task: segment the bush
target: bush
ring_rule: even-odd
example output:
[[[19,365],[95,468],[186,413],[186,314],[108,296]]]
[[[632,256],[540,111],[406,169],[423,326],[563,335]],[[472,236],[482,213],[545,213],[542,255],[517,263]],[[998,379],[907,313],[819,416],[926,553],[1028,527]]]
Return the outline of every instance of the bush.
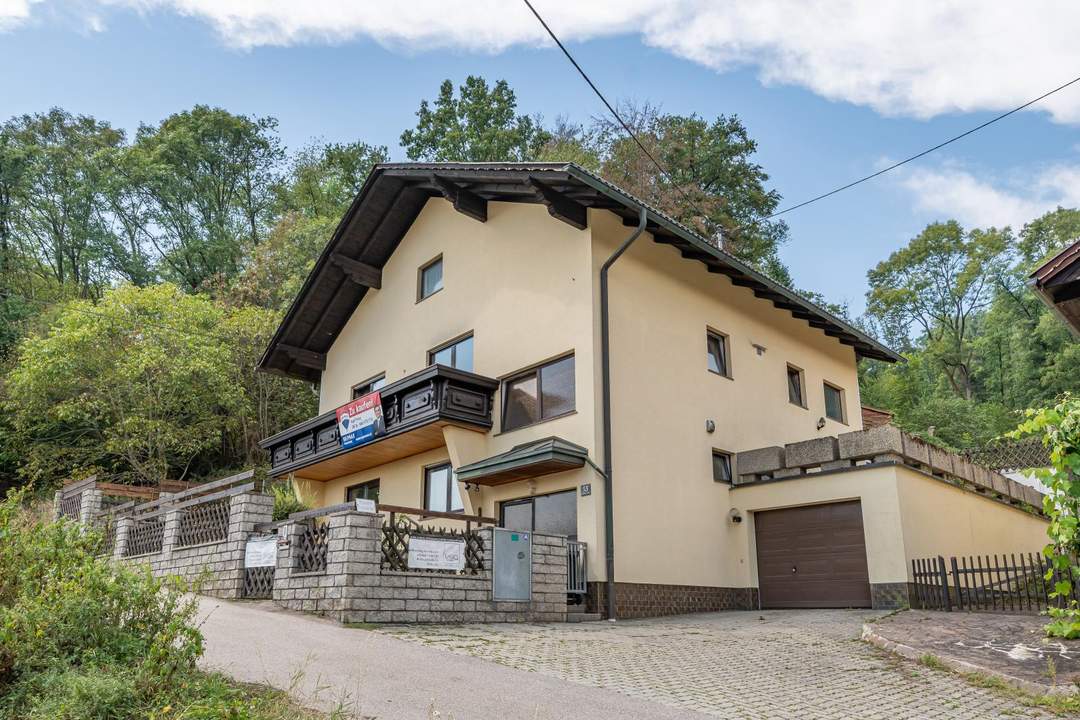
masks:
[[[0,720],[309,720],[318,716],[299,709],[280,692],[235,685],[222,675],[201,673],[194,667],[203,650],[203,639],[196,625],[197,603],[180,581],[155,579],[148,572],[123,567],[97,555],[101,537],[69,521],[55,521],[22,505],[24,493],[12,493],[0,505]]]
[[[272,485],[271,492],[274,500],[272,515],[273,522],[287,519],[290,514],[303,511],[310,508],[300,499],[291,483]]]

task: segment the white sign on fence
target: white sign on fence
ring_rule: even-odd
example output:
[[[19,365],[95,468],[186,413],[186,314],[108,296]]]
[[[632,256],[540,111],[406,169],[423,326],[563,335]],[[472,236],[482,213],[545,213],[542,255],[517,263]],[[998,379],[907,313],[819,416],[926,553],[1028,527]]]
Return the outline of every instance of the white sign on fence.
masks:
[[[276,566],[277,549],[278,545],[276,536],[271,535],[261,537],[249,538],[245,548],[245,568]]]
[[[354,501],[355,503],[355,508],[357,512],[368,513],[376,513],[376,502],[371,499],[356,498]]]
[[[459,538],[414,536],[409,537],[408,564],[410,569],[449,570],[462,571],[465,566],[465,539]]]

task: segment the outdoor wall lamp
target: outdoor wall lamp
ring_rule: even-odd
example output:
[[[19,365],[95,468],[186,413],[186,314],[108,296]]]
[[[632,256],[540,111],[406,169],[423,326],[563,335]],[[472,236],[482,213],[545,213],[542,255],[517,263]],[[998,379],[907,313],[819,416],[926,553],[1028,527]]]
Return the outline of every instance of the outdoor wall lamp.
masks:
[[[826,424],[825,418],[824,417],[820,417],[816,424],[816,429],[820,430],[824,428]]]
[[[732,508],[729,512],[728,517],[729,521],[734,524],[738,524],[742,522],[743,518],[741,512],[736,508]]]
[[[711,433],[715,432],[716,426],[715,421],[711,419],[707,419],[705,422],[705,428],[707,433]]]

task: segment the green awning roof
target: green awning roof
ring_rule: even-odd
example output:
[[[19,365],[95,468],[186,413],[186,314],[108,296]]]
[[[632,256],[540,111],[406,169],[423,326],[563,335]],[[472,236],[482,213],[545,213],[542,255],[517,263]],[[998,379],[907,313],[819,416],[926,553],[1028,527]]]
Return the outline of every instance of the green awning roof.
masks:
[[[583,467],[588,460],[588,451],[583,447],[555,436],[515,446],[510,450],[458,468],[456,472],[459,481],[484,485],[496,485]]]

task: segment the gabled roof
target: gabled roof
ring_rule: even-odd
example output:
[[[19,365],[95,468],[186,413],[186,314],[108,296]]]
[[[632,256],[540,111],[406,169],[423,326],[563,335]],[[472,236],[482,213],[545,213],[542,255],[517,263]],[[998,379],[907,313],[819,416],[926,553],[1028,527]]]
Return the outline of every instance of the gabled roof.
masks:
[[[1070,328],[1075,336],[1080,337],[1080,241],[1077,241],[1049,260],[1032,273],[1031,282],[1036,293]]]
[[[572,163],[404,163],[378,165],[373,169],[315,265],[263,355],[258,369],[313,381],[318,380],[328,350],[369,288],[379,286],[383,267],[429,198],[438,196],[450,200],[459,211],[481,221],[486,219],[487,201],[543,203],[553,217],[581,228],[587,227],[587,208],[607,209],[621,216],[629,227],[637,224],[640,209],[647,211],[647,228],[656,242],[675,246],[685,258],[706,264],[708,271],[728,276],[735,285],[751,288],[755,295],[855,349],[858,356],[897,362],[901,358],[893,351],[789,289],[753,269],[663,213],[599,177]]]

